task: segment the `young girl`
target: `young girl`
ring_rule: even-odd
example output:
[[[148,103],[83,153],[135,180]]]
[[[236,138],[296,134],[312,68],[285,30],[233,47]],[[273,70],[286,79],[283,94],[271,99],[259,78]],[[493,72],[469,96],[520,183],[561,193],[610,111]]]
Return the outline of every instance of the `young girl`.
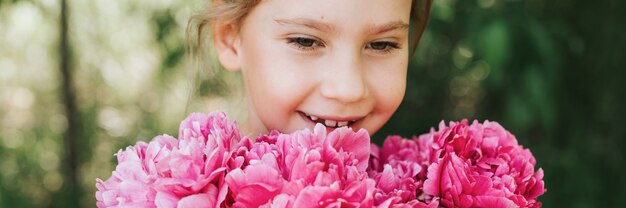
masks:
[[[241,130],[248,135],[255,135],[273,130],[288,133],[306,128],[312,129],[316,123],[322,123],[328,130],[349,125],[354,131],[362,128],[373,134],[385,124],[398,107],[404,96],[408,62],[426,25],[432,0],[343,0],[339,1],[323,0],[215,0],[205,14],[200,16],[197,28],[199,41],[203,37],[203,29],[211,29],[212,43],[222,66],[228,70],[240,71],[243,77],[248,111],[246,121],[241,122]]]

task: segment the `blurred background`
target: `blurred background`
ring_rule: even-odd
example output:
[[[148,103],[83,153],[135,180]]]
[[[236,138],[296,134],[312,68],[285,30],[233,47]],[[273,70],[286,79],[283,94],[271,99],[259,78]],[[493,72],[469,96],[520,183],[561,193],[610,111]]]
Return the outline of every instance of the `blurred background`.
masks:
[[[140,140],[146,141],[159,134],[177,135],[178,123],[190,112],[224,110],[234,119],[240,118],[240,91],[233,88],[239,81],[237,74],[220,71],[214,80],[205,70],[198,71],[185,51],[185,29],[188,19],[205,5],[204,1],[145,0],[127,1],[29,0],[0,0],[0,207],[95,207],[95,178],[108,179],[116,165],[113,153]],[[497,121],[513,133],[524,146],[531,149],[545,174],[547,193],[539,198],[546,207],[626,207],[626,166],[625,139],[626,73],[622,67],[626,65],[625,40],[626,2],[615,0],[596,1],[538,0],[435,0],[430,23],[410,66],[406,98],[392,120],[374,137],[378,143],[388,134],[399,134],[406,137],[425,132],[442,120],[472,119]]]

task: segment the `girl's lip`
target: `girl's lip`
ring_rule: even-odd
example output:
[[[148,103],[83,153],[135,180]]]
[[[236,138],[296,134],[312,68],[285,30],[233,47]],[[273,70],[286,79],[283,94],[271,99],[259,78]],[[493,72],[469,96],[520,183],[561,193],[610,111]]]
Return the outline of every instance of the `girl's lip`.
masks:
[[[306,116],[314,116],[318,118],[326,120],[345,121],[354,121],[359,120],[365,117],[366,116],[347,116],[343,117],[337,116],[329,116],[321,115],[311,114],[301,111],[297,111],[297,112]]]
[[[320,116],[306,113],[301,111],[297,111],[297,113],[301,115],[303,119],[314,124],[319,123],[327,127],[328,128],[332,128],[332,129],[346,126],[351,127],[356,123],[363,119],[365,117],[353,116],[347,117],[325,116]]]

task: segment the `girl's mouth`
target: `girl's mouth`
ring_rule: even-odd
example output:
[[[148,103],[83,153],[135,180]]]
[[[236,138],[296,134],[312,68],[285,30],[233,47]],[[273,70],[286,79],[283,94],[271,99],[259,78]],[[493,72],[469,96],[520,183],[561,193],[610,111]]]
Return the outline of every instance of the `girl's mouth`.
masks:
[[[310,121],[314,123],[319,123],[323,125],[328,128],[337,128],[346,126],[350,126],[359,120],[357,119],[351,119],[335,120],[327,118],[321,118],[317,116],[311,115],[308,114],[300,111],[298,111],[298,113]]]

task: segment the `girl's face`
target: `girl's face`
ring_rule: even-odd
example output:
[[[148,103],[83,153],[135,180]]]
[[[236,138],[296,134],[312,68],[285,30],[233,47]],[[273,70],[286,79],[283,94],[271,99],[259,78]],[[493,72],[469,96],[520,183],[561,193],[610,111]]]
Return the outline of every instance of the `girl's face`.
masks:
[[[265,133],[273,129],[286,133],[306,128],[312,129],[317,122],[323,124],[330,130],[337,127],[348,126],[356,130],[363,128],[372,134],[382,127],[399,106],[404,95],[408,57],[408,27],[411,4],[411,0],[266,0],[261,2],[251,10],[239,27],[239,32],[227,33],[226,29],[214,31],[219,58],[226,68],[242,71],[248,99],[249,112],[248,121],[245,125],[249,133]]]

